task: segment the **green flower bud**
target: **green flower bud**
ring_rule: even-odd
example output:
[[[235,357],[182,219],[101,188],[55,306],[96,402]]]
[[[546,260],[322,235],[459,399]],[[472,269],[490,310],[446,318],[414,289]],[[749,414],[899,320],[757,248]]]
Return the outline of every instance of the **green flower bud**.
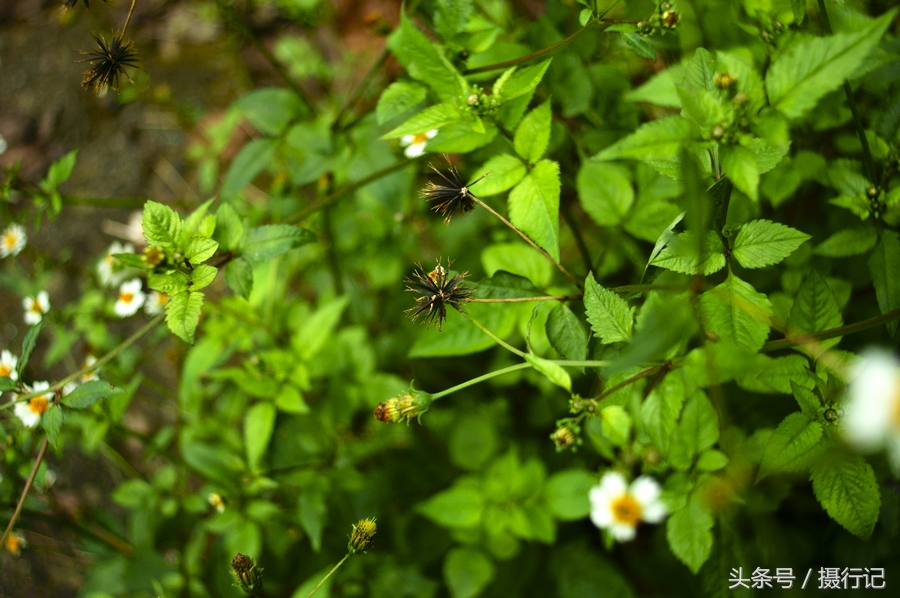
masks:
[[[377,531],[377,527],[374,519],[361,519],[357,524],[353,525],[353,529],[348,546],[348,551],[354,555],[365,551],[371,546],[374,537]]]
[[[252,594],[259,592],[263,586],[263,582],[262,577],[263,569],[256,566],[251,558],[241,553],[237,553],[232,560],[231,564],[234,574],[237,578],[239,583],[234,585],[241,588],[245,593]]]
[[[414,419],[418,420],[429,410],[433,400],[428,392],[415,390],[411,385],[410,390],[377,405],[374,411],[375,419],[385,423],[398,423],[404,420],[408,423]]]

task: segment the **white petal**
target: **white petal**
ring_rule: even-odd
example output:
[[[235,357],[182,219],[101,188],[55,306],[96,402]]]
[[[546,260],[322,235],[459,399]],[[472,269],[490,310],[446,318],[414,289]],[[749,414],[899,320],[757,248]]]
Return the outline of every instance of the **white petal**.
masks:
[[[848,388],[849,395],[842,420],[842,430],[847,440],[859,450],[870,451],[880,448],[890,431],[900,390],[897,369],[898,362],[890,355],[883,352],[873,351],[863,355],[860,361],[854,369],[853,380]]]
[[[665,504],[661,501],[658,500],[642,506],[641,519],[648,523],[659,523],[665,519],[667,512]]]
[[[426,143],[414,143],[405,148],[404,154],[409,158],[414,158],[420,156],[424,153]]]
[[[602,476],[599,484],[604,493],[612,499],[622,496],[627,493],[627,482],[625,478],[622,474],[615,471],[609,471]]]
[[[406,135],[401,137],[400,142],[402,146],[407,146],[413,143],[415,136],[413,135]]]
[[[629,492],[643,509],[647,505],[656,501],[661,493],[661,489],[658,483],[652,478],[648,476],[640,476],[633,481],[630,486]]]
[[[33,428],[37,426],[40,421],[40,415],[32,411],[27,400],[26,401],[14,404],[14,410],[15,414],[22,422],[26,427]]]
[[[40,308],[43,313],[47,313],[50,308],[49,297],[47,291],[40,291],[37,296],[37,301]]]
[[[615,539],[620,542],[625,542],[633,540],[636,535],[636,528],[627,524],[617,523],[613,523],[610,527],[610,531]]]
[[[438,130],[431,130],[425,133],[427,139],[431,139],[435,137],[438,133]]]
[[[614,519],[611,505],[612,498],[607,495],[598,485],[589,490],[589,498],[591,505],[591,510],[590,517],[593,523],[599,528],[605,528],[610,526]]]

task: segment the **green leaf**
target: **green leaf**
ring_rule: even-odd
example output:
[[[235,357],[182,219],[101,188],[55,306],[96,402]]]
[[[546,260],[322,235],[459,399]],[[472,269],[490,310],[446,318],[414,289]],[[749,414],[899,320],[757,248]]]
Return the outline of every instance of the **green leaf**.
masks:
[[[579,469],[568,469],[556,473],[547,480],[543,490],[550,512],[558,519],[566,521],[575,521],[588,516],[590,512],[590,504],[588,498],[589,490],[597,484],[597,476],[587,471]]]
[[[451,40],[459,33],[465,30],[474,7],[474,0],[438,0],[435,5],[434,20],[435,29],[442,38],[447,41]]]
[[[471,189],[478,197],[485,197],[501,193],[513,187],[520,182],[527,172],[524,164],[517,158],[508,154],[501,154],[493,157],[470,177],[474,180],[491,173]]]
[[[187,247],[190,240],[195,234],[203,238],[209,238],[214,230],[215,226],[215,216],[207,216],[208,209],[215,199],[209,199],[192,211],[183,221],[181,233],[178,242],[179,247]],[[212,221],[212,231],[205,235],[202,229],[207,228]]]
[[[663,378],[662,382],[653,388],[641,407],[641,418],[644,430],[663,457],[667,457],[672,437],[682,410],[686,394],[684,377],[676,375]]]
[[[583,209],[598,226],[617,226],[623,222],[635,200],[635,194],[628,171],[620,165],[583,161],[577,176],[577,187],[579,199]]]
[[[774,473],[801,471],[809,466],[809,459],[819,445],[823,435],[822,424],[811,419],[802,413],[795,412],[789,415],[782,421],[769,438],[763,453],[756,479],[757,483],[764,478]]]
[[[321,550],[322,540],[322,533],[324,528],[327,509],[323,493],[305,489],[298,498],[298,515],[300,523],[309,538],[312,549],[317,553]],[[305,598],[313,588],[309,587],[299,598]],[[326,592],[325,596],[330,595]]]
[[[477,298],[511,298],[540,296],[542,294],[529,279],[503,270],[496,270],[491,276],[471,285],[477,290]]]
[[[239,257],[225,265],[225,281],[228,287],[238,295],[245,299],[249,299],[253,286],[253,269],[251,264],[245,257]]]
[[[244,227],[240,218],[230,203],[224,203],[220,207],[216,214],[217,224],[214,237],[219,243],[223,250],[230,251],[234,251],[238,249],[243,238],[244,234]]]
[[[277,413],[275,405],[270,402],[255,403],[247,412],[244,421],[244,438],[248,463],[251,470],[257,470],[268,447],[274,428]]]
[[[716,71],[716,59],[703,47],[697,49],[693,56],[685,65],[683,78],[680,82],[676,81],[676,84],[680,84],[683,88],[688,89],[704,91],[713,91],[715,87],[714,82]]]
[[[148,286],[152,289],[170,296],[170,297],[187,290],[190,281],[187,275],[182,272],[174,270],[170,270],[160,273],[151,272],[148,276]]]
[[[516,129],[514,139],[514,148],[518,155],[524,160],[531,164],[537,163],[543,155],[549,142],[551,125],[551,108],[550,101],[548,100],[526,114]]]
[[[560,190],[559,163],[547,160],[543,160],[534,165],[532,170],[509,194],[509,212],[511,222],[537,244],[549,253],[555,260],[559,261],[559,204]]]
[[[631,340],[633,325],[633,309],[629,307],[626,301],[616,294],[604,288],[595,281],[592,273],[588,273],[585,283],[584,302],[587,318],[595,335],[600,338],[602,345]]]
[[[399,60],[406,68],[411,77],[431,87],[437,95],[445,102],[453,101],[462,91],[460,85],[459,75],[453,68],[441,55],[437,47],[433,44],[414,26],[405,13],[401,11],[401,23],[399,28],[392,37],[389,45]]]
[[[306,111],[304,106],[293,91],[282,88],[265,88],[252,91],[238,99],[236,106],[243,114],[259,131],[268,136],[273,137],[281,135],[291,122],[303,116]]]
[[[670,446],[670,463],[677,469],[683,471],[688,470],[694,458],[713,446],[719,438],[719,426],[716,412],[706,395],[701,391],[695,391],[685,405],[680,419],[675,429]]]
[[[76,163],[78,150],[76,149],[69,152],[57,161],[52,163],[49,168],[46,176],[42,182],[42,188],[49,191],[54,190],[60,185],[69,179]]]
[[[458,108],[452,104],[446,103],[432,106],[413,116],[404,123],[382,136],[382,139],[388,139],[397,138],[408,135],[413,135],[439,129],[462,119]]]
[[[892,10],[873,22],[870,26],[860,31],[851,33],[840,33],[826,37],[818,37],[799,43],[776,59],[766,74],[766,84],[770,105],[789,118],[798,119],[813,109],[822,96],[839,88],[845,79],[851,77],[869,53],[877,44],[883,33],[893,20],[896,10]]]
[[[601,429],[604,435],[614,446],[623,447],[629,442],[632,425],[632,420],[627,411],[620,405],[613,405],[608,407],[603,408],[600,413],[601,423]]]
[[[65,406],[77,409],[87,408],[100,400],[109,398],[124,392],[123,389],[114,387],[108,382],[97,380],[93,380],[79,385],[69,393],[62,397],[61,402]]]
[[[203,289],[214,281],[218,271],[215,267],[206,264],[202,264],[194,268],[191,274],[191,290],[196,291]]]
[[[179,250],[179,241],[182,225],[181,217],[169,207],[153,201],[146,201],[142,215],[142,222],[143,234],[149,245],[156,246],[166,251],[174,252]]]
[[[417,505],[416,510],[435,523],[444,527],[453,528],[474,528],[480,523],[482,512],[484,508],[484,499],[482,495],[477,489],[467,486],[457,484],[456,486],[432,496],[427,500]]]
[[[244,145],[229,167],[219,192],[224,199],[235,195],[241,191],[245,186],[249,184],[273,162],[277,141],[269,139],[255,139]]]
[[[881,233],[881,238],[869,259],[868,263],[875,289],[877,302],[882,315],[900,307],[900,267],[900,237],[896,231],[884,229]],[[897,320],[885,324],[892,336],[896,333],[897,326]]]
[[[758,190],[760,175],[756,156],[749,150],[737,145],[728,145],[721,147],[722,157],[722,166],[726,176],[734,183],[735,187],[751,198],[754,202],[758,202]]]
[[[204,298],[203,293],[197,292],[184,291],[169,298],[166,304],[166,321],[169,328],[174,334],[189,344],[193,344],[194,333],[199,321]]]
[[[410,81],[396,81],[387,87],[382,93],[377,104],[376,113],[378,124],[380,125],[400,115],[424,101],[427,95],[427,88],[417,83]]]
[[[284,224],[276,224],[257,227],[250,229],[245,236],[243,248],[243,255],[252,262],[258,262],[268,260],[283,254],[291,250],[316,240],[315,234],[308,230],[300,227]]]
[[[622,34],[622,39],[628,47],[641,57],[654,61],[656,60],[656,53],[651,44],[642,36],[636,33],[628,32]]]
[[[700,313],[706,330],[715,334],[724,339],[733,340],[753,351],[757,351],[764,343],[769,333],[770,321],[773,314],[771,303],[766,295],[758,292],[749,284],[730,273],[726,280],[718,286],[703,293],[700,298]]]
[[[693,496],[684,507],[671,515],[667,521],[666,526],[667,539],[673,554],[695,574],[709,557],[713,546],[713,538],[712,529],[714,522],[713,518],[697,496]]]
[[[813,467],[810,478],[815,496],[830,517],[846,529],[863,540],[868,540],[878,519],[880,503],[879,485],[872,468],[860,455],[842,454],[819,462]]]
[[[830,257],[845,257],[864,254],[874,247],[878,241],[877,231],[873,226],[842,229],[830,236],[813,250],[815,254]]]
[[[58,405],[52,404],[46,412],[41,416],[41,424],[46,434],[50,445],[57,449],[58,446],[58,437],[63,421],[63,413],[62,408]]]
[[[20,378],[34,351],[40,331],[42,326],[42,322],[38,322],[37,324],[30,328],[23,339],[21,352],[16,367],[16,372]]]
[[[445,558],[443,568],[443,575],[450,593],[451,598],[473,598],[481,594],[485,587],[491,582],[495,575],[495,566],[492,560],[481,551],[474,548],[454,548],[449,551]]]
[[[603,161],[622,159],[633,159],[645,161],[677,159],[681,148],[687,143],[693,139],[693,129],[690,121],[679,116],[669,116],[644,124],[633,133],[608,147],[593,157],[592,160]]]
[[[538,371],[554,384],[561,387],[570,392],[571,392],[571,379],[568,373],[563,367],[550,361],[531,354],[526,354],[525,359]]]
[[[309,360],[319,352],[332,335],[349,303],[349,296],[342,296],[323,304],[304,321],[298,328],[295,335],[292,339],[295,349],[302,359]]]
[[[218,243],[211,239],[198,235],[194,235],[190,239],[184,252],[184,258],[195,265],[206,261],[215,253],[218,248]]]
[[[0,379],[0,392],[4,392],[14,390],[18,388],[17,382],[11,378],[7,376],[2,376]]]
[[[578,361],[587,359],[588,337],[578,317],[564,304],[560,303],[550,311],[546,324],[546,333],[551,346],[565,359]]]
[[[732,246],[733,255],[744,268],[759,268],[778,263],[787,257],[811,236],[786,226],[766,220],[755,220],[742,224]]]
[[[720,451],[713,449],[704,451],[698,458],[697,463],[697,469],[700,471],[717,471],[726,467],[729,461],[728,457]]]
[[[843,322],[838,304],[833,293],[824,278],[815,270],[811,270],[797,292],[790,314],[788,323],[790,335],[816,332],[842,326]],[[822,346],[831,347],[839,342],[841,337],[818,341]]]
[[[500,90],[500,98],[505,102],[514,98],[517,98],[533,91],[543,78],[553,58],[542,61],[541,63],[516,70],[505,82]]]
[[[668,244],[651,260],[650,264],[662,268],[685,274],[701,274],[705,276],[716,272],[725,266],[725,257],[721,240],[715,231],[705,231],[703,248],[699,248],[694,231],[690,230],[679,234],[670,240]]]
[[[810,419],[815,420],[818,416],[819,408],[821,404],[812,390],[801,385],[791,380],[790,382],[792,393],[800,408],[802,413]]]

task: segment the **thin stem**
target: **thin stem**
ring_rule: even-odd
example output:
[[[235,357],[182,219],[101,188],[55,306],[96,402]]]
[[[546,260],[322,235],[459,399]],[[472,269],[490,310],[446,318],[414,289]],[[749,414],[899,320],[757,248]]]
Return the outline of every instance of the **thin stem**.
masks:
[[[845,80],[843,84],[843,88],[854,122],[857,133],[861,144],[864,157],[864,161],[869,181],[873,184],[878,184],[877,175],[875,163],[873,159],[868,141],[865,133],[865,129],[855,101],[849,81]],[[825,29],[829,35],[833,33],[824,0],[817,0]]]
[[[572,233],[581,256],[587,271],[592,271],[592,266],[589,252],[580,230],[575,219],[571,213],[568,205],[564,203],[561,206],[561,213]]]
[[[556,43],[521,57],[494,64],[487,65],[466,70],[463,74],[467,75],[507,68],[538,58],[555,51],[565,46],[574,41],[582,35],[591,27],[598,23],[592,19],[583,27],[562,40]]]
[[[640,292],[658,290],[683,291],[690,289],[690,286],[685,285],[665,284],[648,284],[644,285],[627,285],[610,288],[609,290],[618,294],[626,294],[636,292]]]
[[[619,390],[641,379],[652,375],[662,368],[667,366],[652,366],[623,381],[609,389],[606,390],[598,396],[595,400],[600,401]]]
[[[129,24],[136,4],[136,0],[132,0],[129,11],[126,18],[125,22],[123,26],[121,36],[124,37],[126,31]]]
[[[45,437],[31,471],[27,479],[21,495],[13,514],[0,540],[0,546],[4,546],[7,538],[14,526],[22,510],[24,503],[33,483],[40,465],[45,455],[48,445],[48,438]]]
[[[386,61],[389,55],[389,50],[385,48],[367,72],[360,83],[354,91],[346,100],[337,113],[332,124],[332,129],[340,131],[346,129],[339,124],[345,113],[353,106],[369,83],[374,75],[383,65]]]
[[[842,336],[871,328],[890,321],[900,319],[900,308],[885,314],[847,325],[813,333],[794,336],[767,342],[761,347],[760,352],[765,353],[791,347],[804,345],[819,341]]]
[[[547,360],[562,367],[604,367],[608,366],[613,362],[606,360]]]
[[[345,195],[354,191],[372,182],[408,166],[421,158],[421,157],[409,158],[398,162],[388,167],[384,168],[339,189],[326,197],[315,201],[307,206],[303,209],[287,219],[285,223],[294,224],[302,220],[309,214]]]
[[[556,300],[563,301],[578,300],[583,298],[583,295],[579,294],[580,295],[558,296],[546,296],[524,297],[502,298],[482,298],[484,299],[474,298],[468,299],[467,302],[488,303],[505,303],[524,302],[537,301]]]
[[[432,399],[437,399],[450,394],[477,384],[495,377],[506,374],[511,372],[529,368],[531,364],[527,362],[523,362],[482,375],[445,390],[432,395]]]
[[[307,596],[307,598],[311,598],[322,585],[351,555],[348,553],[334,566]]]
[[[465,312],[461,313],[486,334],[496,342],[508,350],[519,356],[524,358],[526,354],[518,349],[510,345],[501,339],[483,325],[477,320],[469,314]]]
[[[539,246],[520,230],[504,217],[494,210],[484,202],[467,191],[467,196],[483,207],[521,237],[525,241],[540,253],[562,272],[580,291],[583,288],[579,281],[563,266],[557,261],[545,250]]]

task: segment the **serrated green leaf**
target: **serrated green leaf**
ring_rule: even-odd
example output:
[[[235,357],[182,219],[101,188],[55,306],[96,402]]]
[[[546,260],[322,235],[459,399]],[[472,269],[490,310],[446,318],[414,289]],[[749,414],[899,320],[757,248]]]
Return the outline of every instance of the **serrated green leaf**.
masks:
[[[474,8],[473,0],[439,0],[435,3],[434,22],[435,29],[442,38],[446,41],[452,40],[458,33],[464,31]]]
[[[870,26],[860,31],[851,33],[840,33],[826,37],[816,37],[798,44],[776,59],[766,74],[766,84],[770,105],[789,118],[798,119],[813,109],[822,96],[840,87],[845,79],[851,76],[878,42],[885,30],[893,20],[896,10],[892,10],[873,22]]]
[[[30,328],[23,339],[21,352],[15,368],[19,378],[20,378],[34,351],[42,326],[42,322],[38,322],[37,324]]]
[[[618,165],[583,161],[577,176],[577,187],[579,199],[583,209],[598,226],[617,226],[623,222],[635,200],[635,192],[628,174],[628,170]]]
[[[585,279],[584,302],[587,318],[595,335],[600,338],[602,345],[631,340],[633,325],[633,309],[628,306],[627,302],[616,294],[604,288],[595,281],[593,274],[589,273]]]
[[[588,499],[589,489],[597,484],[597,479],[596,475],[582,469],[568,469],[556,473],[549,478],[544,486],[543,493],[547,500],[547,506],[553,515],[559,520],[573,521],[587,517],[590,511],[590,504]]]
[[[800,408],[802,413],[810,419],[815,420],[818,416],[819,408],[821,404],[813,391],[793,381],[790,381],[792,393]]]
[[[622,159],[633,159],[645,161],[677,159],[682,147],[693,139],[693,129],[690,121],[679,116],[671,116],[652,121],[643,125],[630,135],[608,147],[593,157],[592,160],[603,161]]]
[[[542,61],[541,63],[516,70],[505,82],[501,90],[501,97],[504,102],[522,96],[531,92],[537,87],[552,62],[552,58]]]
[[[215,253],[218,248],[218,243],[211,239],[198,235],[194,235],[188,242],[184,252],[185,259],[196,265],[206,261]]]
[[[689,89],[705,91],[712,91],[715,89],[714,80],[716,72],[716,59],[703,47],[697,49],[691,59],[685,63],[683,77],[681,81],[676,81],[676,85]]]
[[[587,358],[588,338],[579,318],[564,304],[560,303],[549,312],[546,324],[546,333],[551,346],[564,358],[570,360],[583,360]]]
[[[244,419],[244,439],[248,463],[251,470],[257,470],[268,447],[273,432],[277,413],[275,405],[270,402],[261,402],[255,404],[248,410]]]
[[[789,415],[782,421],[769,438],[764,450],[756,480],[757,482],[774,473],[800,471],[809,466],[811,457],[818,447],[823,435],[822,423],[812,420],[802,413],[795,413]]]
[[[245,299],[249,299],[253,286],[253,269],[251,263],[245,257],[240,257],[226,264],[225,273],[225,281],[228,287],[238,295]]]
[[[654,61],[656,60],[656,53],[651,44],[642,36],[636,33],[630,32],[622,33],[622,38],[625,43],[630,49],[643,58]]]
[[[563,367],[550,361],[531,354],[526,354],[525,359],[538,371],[554,384],[561,387],[570,392],[571,392],[571,379],[568,373]]]
[[[511,298],[540,296],[542,294],[529,279],[503,270],[496,270],[491,276],[471,285],[476,289],[476,296],[480,298]]]
[[[790,148],[790,142],[785,142],[777,144],[769,143],[760,138],[754,138],[747,142],[742,142],[747,149],[752,152],[756,159],[758,173],[761,175],[770,171],[778,165],[786,155]]]
[[[732,246],[733,255],[744,268],[759,268],[778,263],[787,257],[811,236],[784,225],[766,220],[754,220],[749,222],[742,224]]]
[[[218,272],[217,268],[206,264],[202,264],[194,268],[191,274],[191,291],[197,291],[203,289],[213,282]]]
[[[875,288],[877,303],[882,314],[900,308],[900,235],[895,231],[884,229],[881,233],[881,238],[869,259],[869,267]],[[896,333],[897,320],[885,324],[892,336]]]
[[[734,183],[735,187],[751,198],[754,202],[758,201],[758,189],[760,177],[756,156],[749,150],[737,145],[729,145],[721,147],[722,166],[727,177]]]
[[[182,225],[181,217],[169,207],[153,201],[146,201],[142,215],[142,227],[144,237],[149,245],[156,246],[166,251],[174,252],[179,250],[179,241]]]
[[[459,76],[453,67],[444,59],[436,46],[430,42],[426,36],[417,29],[404,12],[401,12],[401,25],[391,38],[389,46],[399,60],[406,68],[411,77],[429,86],[445,102],[453,101],[461,91]]]
[[[492,560],[480,550],[470,547],[452,548],[446,555],[443,566],[443,576],[450,594],[451,598],[473,598],[480,595],[496,575],[496,568]]]
[[[717,471],[726,467],[729,461],[728,457],[720,451],[714,449],[710,449],[703,452],[698,458],[696,467],[700,471]]]
[[[417,511],[435,523],[444,527],[453,528],[474,528],[480,523],[482,512],[484,508],[484,498],[479,491],[471,487],[458,485],[430,497],[427,501],[420,503],[415,507]]]
[[[148,286],[152,289],[170,296],[170,297],[188,289],[190,280],[187,275],[179,271],[170,270],[162,273],[150,273],[148,276]]]
[[[845,257],[867,253],[878,241],[877,231],[873,226],[843,229],[833,234],[815,248],[813,253],[829,257]]]
[[[810,478],[815,496],[830,517],[850,532],[864,540],[869,538],[878,519],[880,504],[879,486],[872,467],[859,455],[841,454],[829,459],[823,459],[813,467]]]
[[[678,64],[674,64],[652,76],[645,82],[637,88],[627,92],[624,97],[627,101],[638,102],[646,102],[661,106],[681,109],[681,101],[676,88],[676,82],[682,79],[683,67]]]
[[[841,326],[843,322],[838,304],[832,291],[822,276],[815,270],[811,270],[797,292],[790,314],[788,323],[790,335],[816,332]],[[822,346],[831,347],[841,340],[837,338],[818,341]]]
[[[230,251],[234,251],[239,248],[244,235],[244,228],[243,223],[231,204],[225,203],[219,208],[216,214],[217,222],[214,238],[218,241],[223,250]]]
[[[713,446],[719,438],[719,428],[717,414],[706,394],[698,390],[693,393],[684,406],[681,416],[673,434],[669,448],[669,461],[677,470],[684,471],[688,470],[694,458]]]
[[[753,351],[757,351],[763,344],[768,336],[771,318],[773,314],[771,304],[767,296],[757,292],[750,284],[729,273],[728,278],[718,286],[703,293],[700,298],[700,312],[706,330],[715,334],[724,339],[733,340]]]
[[[199,321],[204,298],[203,293],[199,292],[184,291],[170,297],[166,305],[166,323],[170,330],[177,336],[189,344],[193,344],[194,334]]]
[[[123,393],[123,389],[114,387],[108,382],[97,380],[93,380],[79,385],[69,393],[62,397],[61,402],[64,405],[76,409],[82,409],[91,406],[99,400],[106,399],[114,396]]]
[[[706,276],[716,272],[725,266],[725,258],[722,243],[717,233],[713,231],[706,231],[702,250],[698,256],[698,244],[695,239],[695,232],[690,230],[679,234],[673,238],[669,242],[649,264],[684,274],[701,274]]]
[[[666,522],[666,533],[668,542],[673,554],[695,574],[709,557],[713,546],[713,538],[712,529],[714,522],[713,518],[707,509],[703,507],[699,498],[695,496],[691,498],[683,508],[673,513]]]
[[[63,421],[63,413],[62,408],[58,405],[52,404],[45,413],[41,416],[41,424],[46,433],[49,444],[55,448],[58,448],[58,440],[59,434]]]
[[[380,125],[400,115],[424,101],[427,95],[427,87],[411,81],[396,81],[387,87],[382,93],[377,104],[376,113],[378,124]]]
[[[686,391],[683,377],[678,375],[669,375],[664,378],[661,383],[654,387],[642,405],[641,414],[642,423],[645,431],[662,456],[667,458],[672,437],[683,407]]]
[[[271,137],[280,136],[291,122],[303,116],[307,111],[294,92],[288,89],[272,87],[254,90],[239,98],[236,103],[237,107],[250,122],[262,133]]]
[[[549,142],[551,125],[551,108],[550,101],[548,100],[526,114],[516,129],[514,137],[514,148],[518,155],[524,160],[531,164],[537,163],[543,155]]]
[[[2,376],[0,379],[0,392],[4,392],[14,390],[18,388],[18,383],[11,378],[7,376]]]
[[[229,167],[221,186],[220,193],[223,198],[232,197],[241,191],[245,186],[249,184],[273,162],[277,141],[269,139],[254,139],[243,146]]]
[[[243,255],[252,262],[260,262],[276,257],[301,246],[316,240],[315,234],[308,230],[300,227],[283,224],[267,225],[253,228],[246,232],[243,247]]]
[[[629,443],[632,424],[632,420],[627,411],[621,405],[614,405],[601,409],[600,415],[601,423],[601,429],[606,439],[615,446],[622,447]]]
[[[520,182],[527,172],[524,164],[517,158],[508,154],[500,154],[492,158],[474,173],[471,178],[476,180],[485,174],[489,175],[480,181],[472,190],[478,197],[485,197],[498,194],[510,189]]]
[[[560,189],[559,164],[546,159],[536,163],[532,169],[510,193],[508,203],[511,222],[537,244],[549,253],[555,260],[559,261],[559,205]]]
[[[446,103],[432,106],[413,116],[404,123],[382,136],[382,139],[388,139],[397,138],[408,135],[413,135],[439,129],[453,123],[459,122],[463,116],[454,104]]]

